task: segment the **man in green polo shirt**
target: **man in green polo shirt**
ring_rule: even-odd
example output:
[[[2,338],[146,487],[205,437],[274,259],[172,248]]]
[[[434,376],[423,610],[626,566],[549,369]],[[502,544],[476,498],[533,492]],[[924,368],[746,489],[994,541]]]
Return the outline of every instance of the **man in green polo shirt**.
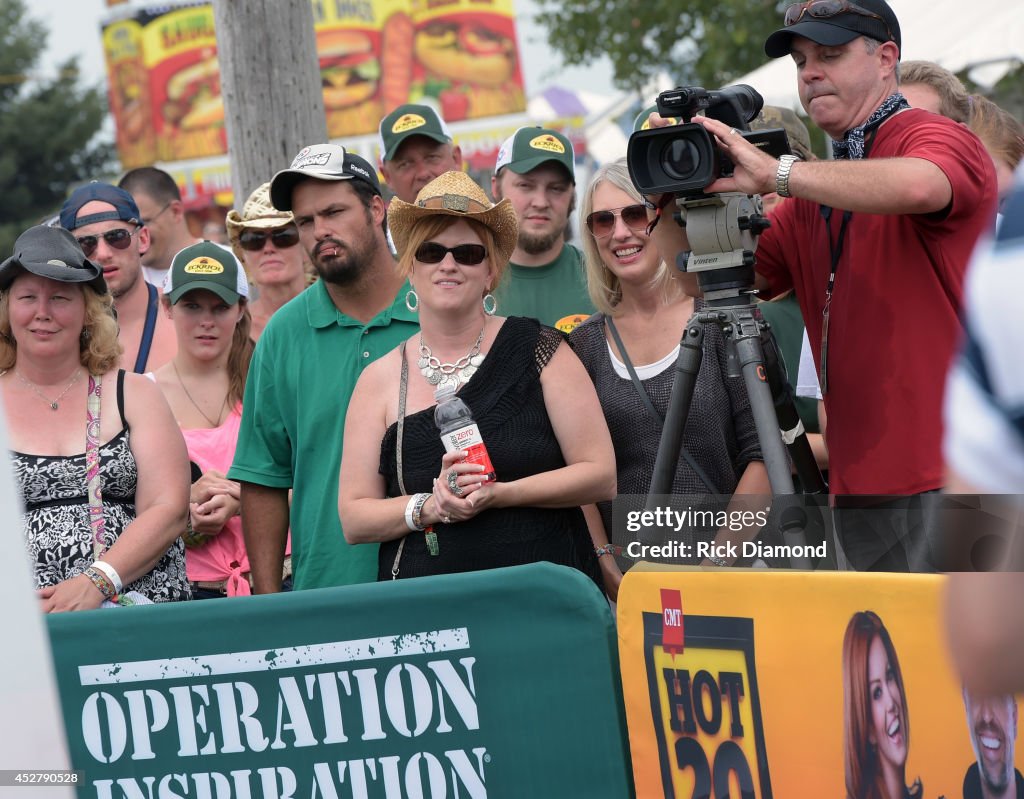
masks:
[[[449,128],[432,107],[416,104],[403,104],[383,118],[379,127],[381,160],[381,171],[388,186],[402,202],[414,203],[419,192],[430,181],[448,171],[462,170],[462,151],[453,141]]]
[[[570,141],[559,132],[538,127],[523,127],[505,141],[499,151],[492,183],[492,193],[496,200],[508,198],[516,211],[519,225],[518,243],[510,262],[509,274],[495,293],[500,315],[532,317],[567,333],[595,311],[587,291],[582,252],[565,241],[565,231],[575,206],[574,154]]]
[[[397,273],[383,231],[385,212],[376,171],[367,161],[335,144],[304,147],[287,170],[277,173],[270,184],[271,200],[278,209],[292,212],[304,246],[321,279],[281,309],[271,319],[258,342],[249,370],[237,450],[228,478],[241,481],[241,513],[255,593],[279,592],[286,539],[290,524],[295,589],[304,589],[374,581],[377,573],[377,546],[345,544],[337,511],[338,478],[347,405],[352,389],[365,366],[417,331],[417,317],[404,306],[407,287]]]

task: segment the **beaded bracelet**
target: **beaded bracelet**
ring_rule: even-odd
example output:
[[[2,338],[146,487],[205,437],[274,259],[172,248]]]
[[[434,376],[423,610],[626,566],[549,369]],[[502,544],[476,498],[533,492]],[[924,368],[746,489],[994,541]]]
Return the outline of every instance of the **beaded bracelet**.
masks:
[[[117,596],[113,583],[100,571],[91,565],[82,572],[94,585],[100,592],[104,598],[109,600]]]
[[[612,544],[609,544],[594,548],[595,555],[599,558],[604,555],[610,554],[611,555],[617,555],[621,552],[621,548]]]
[[[115,594],[120,594],[123,590],[123,582],[117,570],[110,563],[100,560],[96,560],[92,565],[92,567],[103,573],[109,580],[113,586]]]

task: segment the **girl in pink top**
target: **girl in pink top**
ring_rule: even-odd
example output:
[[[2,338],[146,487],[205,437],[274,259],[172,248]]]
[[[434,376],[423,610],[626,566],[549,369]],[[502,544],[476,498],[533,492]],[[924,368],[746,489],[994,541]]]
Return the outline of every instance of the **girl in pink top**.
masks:
[[[195,477],[197,469],[203,474],[192,483],[190,506],[193,535],[187,540],[186,571],[196,597],[251,595],[248,560],[241,526],[239,484],[225,477],[234,456],[241,415],[243,393],[253,347],[249,334],[252,320],[247,306],[248,286],[244,271],[231,251],[208,241],[183,248],[174,258],[163,288],[163,308],[174,324],[179,347],[173,360],[155,372],[154,378],[165,395],[184,436]]]

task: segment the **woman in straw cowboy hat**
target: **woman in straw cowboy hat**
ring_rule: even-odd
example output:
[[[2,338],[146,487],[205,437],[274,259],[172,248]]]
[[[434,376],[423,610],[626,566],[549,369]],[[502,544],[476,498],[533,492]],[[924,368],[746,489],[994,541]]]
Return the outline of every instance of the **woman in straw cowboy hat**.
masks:
[[[255,290],[248,308],[252,318],[250,334],[253,341],[257,340],[272,315],[282,306],[303,291],[310,282],[303,249],[299,244],[299,235],[291,212],[280,211],[273,206],[269,197],[269,183],[264,183],[253,191],[240,211],[232,210],[227,215],[226,224],[232,249],[245,268],[248,277]]]
[[[12,466],[24,506],[24,532],[43,612],[98,608],[106,599],[126,604],[189,599],[181,533],[185,530],[188,505],[188,462],[185,445],[168,406],[156,386],[142,376],[117,370],[121,352],[111,300],[100,266],[86,258],[74,237],[64,229],[36,226],[18,236],[13,255],[0,264],[0,400],[7,420]],[[111,230],[104,237],[127,232]]]
[[[598,582],[596,560],[580,505],[611,498],[615,492],[614,454],[592,382],[560,334],[532,319],[496,317],[493,294],[517,241],[516,215],[507,199],[495,206],[464,172],[447,172],[424,187],[413,205],[395,199],[389,210],[390,229],[399,254],[399,268],[412,286],[406,302],[419,313],[422,332],[366,368],[358,382],[349,404],[340,477],[339,510],[346,539],[353,543],[380,543],[379,579],[467,571],[546,560],[579,568]],[[481,466],[463,461],[461,452],[446,454],[434,420],[435,390],[440,382],[452,385],[473,414],[497,475],[496,482],[484,482]]]

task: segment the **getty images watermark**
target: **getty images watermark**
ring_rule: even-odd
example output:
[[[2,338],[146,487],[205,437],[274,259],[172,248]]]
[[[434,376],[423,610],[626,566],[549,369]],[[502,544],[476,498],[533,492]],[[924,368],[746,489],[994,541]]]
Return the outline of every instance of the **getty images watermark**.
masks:
[[[622,557],[631,561],[643,560],[679,564],[725,561],[731,565],[769,565],[779,567],[790,565],[802,568],[835,568],[831,556],[831,533],[826,510],[821,503],[812,500],[763,496],[674,495],[649,498],[641,495],[619,496],[613,504],[613,540],[623,543]]]

